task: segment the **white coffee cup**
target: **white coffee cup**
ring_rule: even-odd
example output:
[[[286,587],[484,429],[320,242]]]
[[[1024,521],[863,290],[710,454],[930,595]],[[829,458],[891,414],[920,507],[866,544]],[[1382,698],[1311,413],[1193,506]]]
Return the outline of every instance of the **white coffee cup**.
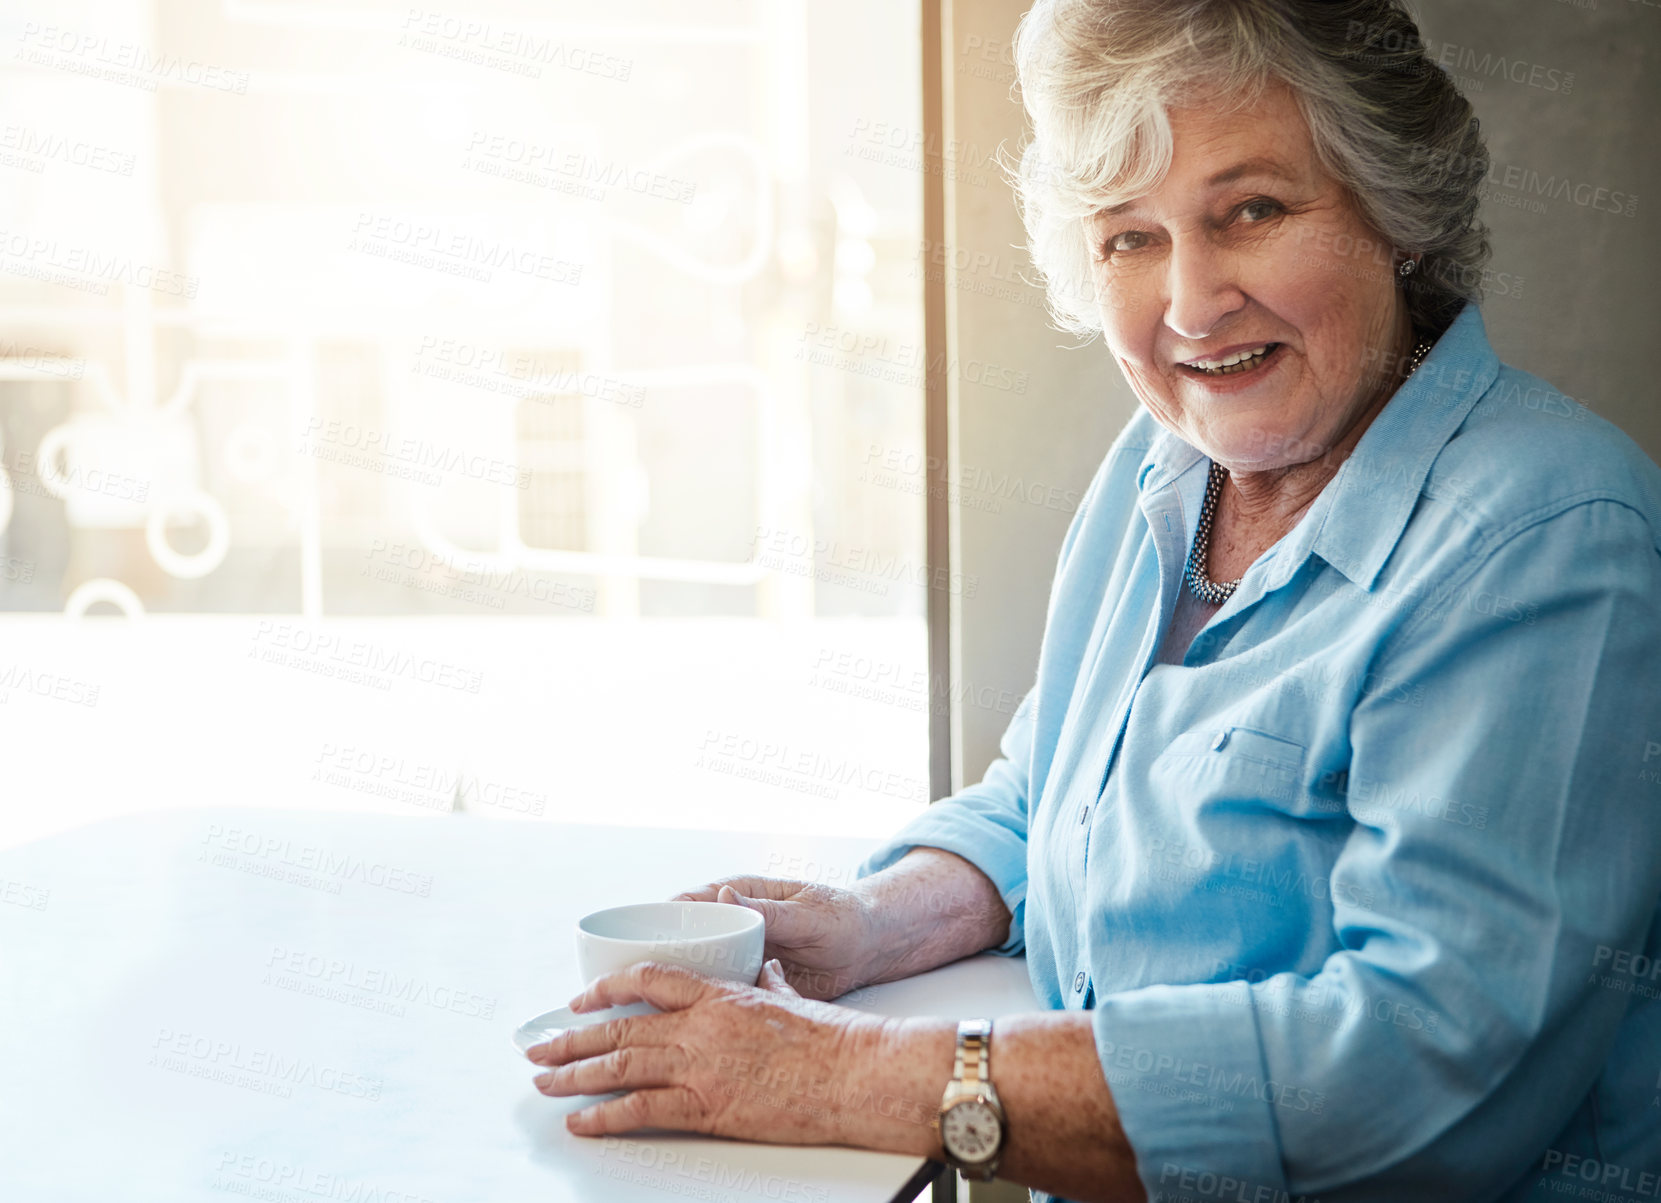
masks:
[[[733,904],[689,901],[644,903],[611,908],[591,913],[578,921],[576,935],[578,964],[585,986],[600,977],[648,960],[682,965],[709,976],[754,986],[763,963],[764,925],[761,915],[751,909]]]

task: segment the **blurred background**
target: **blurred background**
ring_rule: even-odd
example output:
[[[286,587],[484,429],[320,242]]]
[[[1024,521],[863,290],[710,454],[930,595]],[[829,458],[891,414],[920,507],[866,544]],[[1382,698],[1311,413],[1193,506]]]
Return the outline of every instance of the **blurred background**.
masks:
[[[0,21],[0,637],[0,846],[122,812],[211,803],[870,834],[889,831],[927,801],[922,308],[920,51],[916,2],[497,3],[435,11],[379,0],[57,0],[8,4]]]

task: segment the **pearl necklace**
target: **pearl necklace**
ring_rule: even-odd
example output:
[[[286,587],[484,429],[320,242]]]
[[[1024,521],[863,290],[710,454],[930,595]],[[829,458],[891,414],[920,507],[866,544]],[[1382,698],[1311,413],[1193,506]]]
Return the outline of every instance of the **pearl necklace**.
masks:
[[[1194,543],[1186,564],[1184,576],[1190,591],[1201,601],[1207,604],[1220,606],[1228,601],[1243,578],[1225,582],[1213,582],[1206,573],[1213,522],[1227,470],[1213,460],[1210,466],[1206,491],[1200,514]],[[1413,374],[1433,345],[1430,340],[1420,339],[1410,359],[1404,380]]]

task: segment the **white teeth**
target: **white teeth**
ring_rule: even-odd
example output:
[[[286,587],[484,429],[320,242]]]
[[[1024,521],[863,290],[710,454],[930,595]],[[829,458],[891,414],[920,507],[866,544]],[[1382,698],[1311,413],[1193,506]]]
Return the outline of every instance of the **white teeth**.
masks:
[[[1265,344],[1254,349],[1233,353],[1218,359],[1200,359],[1189,361],[1184,365],[1206,372],[1218,372],[1244,364],[1250,367],[1249,361],[1255,361],[1265,355],[1273,344]]]

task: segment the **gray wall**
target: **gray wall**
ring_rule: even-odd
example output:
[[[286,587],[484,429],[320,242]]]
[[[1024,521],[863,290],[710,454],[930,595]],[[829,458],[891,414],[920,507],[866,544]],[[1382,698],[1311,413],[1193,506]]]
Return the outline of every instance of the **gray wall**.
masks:
[[[1417,5],[1423,34],[1456,76],[1481,83],[1466,89],[1486,128],[1494,163],[1485,208],[1494,235],[1493,286],[1483,310],[1500,357],[1543,377],[1628,431],[1654,459],[1661,460],[1661,421],[1652,380],[1661,329],[1654,276],[1661,260],[1661,166],[1654,123],[1661,112],[1661,9],[1656,0],[1595,0],[1595,9],[1560,0],[1425,0]],[[964,591],[952,599],[953,668],[964,687],[952,715],[954,783],[978,781],[1008,721],[1006,699],[1031,685],[1054,557],[1069,517],[1065,499],[1076,496],[1136,403],[1099,346],[1064,351],[1069,340],[1047,328],[1037,291],[1012,278],[1025,264],[1020,226],[1010,194],[990,169],[969,170],[971,158],[1004,143],[1016,147],[1023,129],[1007,45],[1024,4],[1013,0],[946,0],[946,153],[960,162],[947,181],[948,300],[953,356],[1002,368],[989,386],[953,372],[948,417],[960,488],[951,518],[954,567],[964,573]],[[1016,480],[1029,491],[1021,500],[1009,496]]]
[[[1418,5],[1424,37],[1458,80],[1480,82],[1481,89],[1462,83],[1483,124],[1493,162],[1483,214],[1492,231],[1494,270],[1523,280],[1516,296],[1495,288],[1483,308],[1492,341],[1502,360],[1541,376],[1627,431],[1653,458],[1661,462],[1661,415],[1652,361],[1660,328],[1656,273],[1661,264],[1661,156],[1656,121],[1661,115],[1661,4],[1624,0],[1596,0],[1595,10],[1555,0],[1428,0]]]

